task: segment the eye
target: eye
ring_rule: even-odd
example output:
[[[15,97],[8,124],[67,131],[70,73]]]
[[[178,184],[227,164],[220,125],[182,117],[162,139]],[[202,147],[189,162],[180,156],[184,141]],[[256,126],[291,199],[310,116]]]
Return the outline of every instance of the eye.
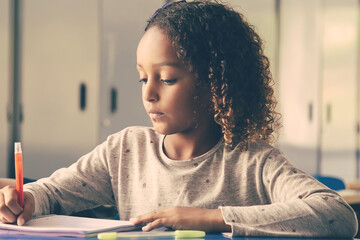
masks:
[[[138,81],[141,83],[147,83],[148,80],[145,78],[143,78]]]
[[[174,84],[177,80],[178,79],[171,79],[165,80],[161,79],[160,81],[166,84],[166,85],[170,85]]]

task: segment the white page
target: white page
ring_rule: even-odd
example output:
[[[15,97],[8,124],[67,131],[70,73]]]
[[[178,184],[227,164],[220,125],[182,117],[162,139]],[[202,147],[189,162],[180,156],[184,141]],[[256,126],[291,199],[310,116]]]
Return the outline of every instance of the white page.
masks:
[[[95,236],[98,232],[113,231],[129,231],[137,229],[138,227],[128,221],[112,220],[106,219],[102,219],[79,217],[60,215],[50,215],[32,219],[26,223],[22,227],[15,224],[6,224],[0,223],[0,233],[5,234],[17,234],[49,236],[75,236],[79,237],[90,236]]]

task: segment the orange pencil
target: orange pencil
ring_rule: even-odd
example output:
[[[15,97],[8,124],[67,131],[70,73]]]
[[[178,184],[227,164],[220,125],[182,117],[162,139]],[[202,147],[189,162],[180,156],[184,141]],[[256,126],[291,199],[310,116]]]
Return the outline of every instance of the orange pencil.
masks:
[[[23,186],[23,163],[22,156],[21,143],[19,142],[15,142],[15,168],[16,186],[17,196],[19,205],[22,207],[24,206]]]

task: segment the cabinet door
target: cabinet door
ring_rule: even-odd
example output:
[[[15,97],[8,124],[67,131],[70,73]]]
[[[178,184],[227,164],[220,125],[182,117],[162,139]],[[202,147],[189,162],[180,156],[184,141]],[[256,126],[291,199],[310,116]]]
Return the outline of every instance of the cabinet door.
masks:
[[[10,46],[9,42],[10,26],[9,18],[10,18],[9,12],[10,8],[10,0],[0,0],[0,64],[0,167],[0,177],[6,177],[8,144],[7,142],[8,134],[7,110],[8,98],[9,86],[8,86],[10,74],[9,73],[9,56]]]
[[[319,115],[320,110],[319,100],[320,98],[319,91],[321,75],[321,27],[320,23],[321,11],[321,1],[317,0],[288,0],[281,1],[280,10],[280,28],[279,70],[279,109],[282,115],[282,125],[283,123],[282,135],[279,142],[280,147],[285,153],[290,161],[298,167],[311,174],[315,174],[317,170],[317,153],[319,138]]]
[[[150,120],[144,109],[141,98],[141,86],[136,68],[136,51],[138,43],[143,34],[147,21],[157,9],[161,7],[165,2],[164,0],[135,0],[129,1],[105,0],[100,2],[101,16],[101,76],[100,89],[101,93],[100,104],[100,131],[99,135],[100,141],[105,140],[107,136],[126,127],[136,125],[142,125],[151,126]]]
[[[67,166],[76,161],[79,157],[92,149],[97,144],[98,121],[99,31],[98,0],[28,0],[23,2],[23,32],[22,36],[23,50],[22,80],[23,84],[22,92],[24,107],[24,119],[22,133],[24,157],[24,176],[32,178],[47,176],[58,168]],[[84,100],[86,94],[86,104],[80,108],[80,93],[81,89]]]
[[[359,54],[358,41],[358,30],[359,26],[358,5],[358,0],[327,0],[324,1],[323,26],[323,87],[323,95],[322,100],[323,108],[322,112],[323,118],[322,123],[323,127],[322,136],[322,150],[321,173],[346,178],[355,178],[356,174],[356,107],[358,107],[356,100],[357,89],[356,86],[358,70],[358,58]]]

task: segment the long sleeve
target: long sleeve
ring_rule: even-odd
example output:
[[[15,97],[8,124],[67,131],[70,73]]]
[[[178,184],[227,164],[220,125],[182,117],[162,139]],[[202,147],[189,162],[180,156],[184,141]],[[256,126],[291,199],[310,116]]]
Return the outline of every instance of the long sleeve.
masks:
[[[280,152],[274,148],[266,158],[256,174],[262,179],[263,192],[270,204],[249,206],[229,207],[220,207],[226,223],[232,226],[232,234],[235,236],[239,235],[244,236],[291,236],[314,237],[353,237],[357,231],[357,220],[353,210],[337,193],[329,189],[305,173],[291,165]]]
[[[241,152],[236,148],[228,148],[222,140],[208,152],[192,159],[180,161],[169,159],[163,151],[163,141],[165,136],[157,133],[151,128],[141,127],[131,127],[109,137],[106,141],[68,168],[60,169],[48,178],[42,179],[34,183],[25,185],[24,189],[35,196],[35,215],[52,213],[69,214],[100,205],[116,205],[122,221],[153,210],[179,206],[185,206],[212,209],[220,208],[226,223],[232,226],[232,236],[279,236],[314,237],[353,237],[357,230],[357,220],[351,207],[335,192],[329,189],[305,173],[296,168],[276,149],[263,142],[257,142],[250,146],[248,151]]]
[[[111,205],[115,204],[108,168],[107,159],[108,159],[107,142],[102,143],[91,152],[81,157],[78,161],[67,168],[63,168],[56,171],[48,178],[41,179],[34,183],[24,185],[24,191],[30,192],[35,197],[35,210],[34,215],[38,215],[54,213],[61,214],[69,214],[105,204]]]

